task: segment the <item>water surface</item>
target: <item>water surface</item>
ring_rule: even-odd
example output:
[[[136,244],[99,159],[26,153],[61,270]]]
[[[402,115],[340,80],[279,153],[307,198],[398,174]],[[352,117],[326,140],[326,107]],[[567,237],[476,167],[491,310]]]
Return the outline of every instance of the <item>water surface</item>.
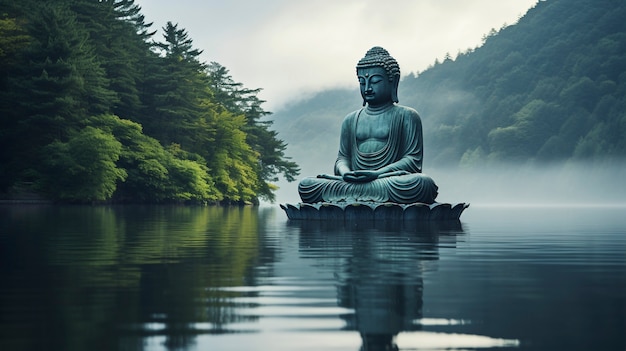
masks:
[[[66,206],[0,206],[0,350],[355,350],[626,350],[626,208],[617,206],[489,207],[472,206],[463,214],[461,222],[402,225],[383,223],[290,222],[278,207],[244,208],[149,206],[92,207]]]

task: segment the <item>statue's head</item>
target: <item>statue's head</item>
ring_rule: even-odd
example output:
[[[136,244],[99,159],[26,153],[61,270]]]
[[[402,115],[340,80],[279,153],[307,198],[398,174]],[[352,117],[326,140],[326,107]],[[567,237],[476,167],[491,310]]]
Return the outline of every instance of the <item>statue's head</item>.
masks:
[[[371,86],[364,86],[371,82],[369,79],[374,75],[383,76],[386,84],[378,89],[383,89],[384,98],[397,103],[399,101],[397,92],[400,78],[400,69],[396,60],[382,47],[372,47],[358,63],[356,67],[357,75],[361,85],[361,93],[364,100],[363,105],[368,101],[366,90]],[[379,100],[384,99],[380,95]]]

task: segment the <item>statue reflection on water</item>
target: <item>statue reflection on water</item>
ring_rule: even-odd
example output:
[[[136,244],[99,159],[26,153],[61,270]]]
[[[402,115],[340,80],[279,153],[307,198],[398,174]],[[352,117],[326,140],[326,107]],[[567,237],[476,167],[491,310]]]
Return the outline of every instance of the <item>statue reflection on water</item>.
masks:
[[[316,259],[334,261],[338,306],[355,311],[341,316],[345,323],[345,329],[358,331],[362,340],[361,351],[399,350],[395,337],[402,332],[417,331],[421,329],[419,321],[422,317],[423,305],[423,273],[434,268],[434,261],[438,259],[438,248],[444,241],[447,247],[456,244],[457,236],[464,234],[460,221],[430,222],[412,226],[404,224],[384,222],[362,222],[303,221],[290,222],[290,226],[300,227],[299,246],[301,250],[314,250],[318,253]]]

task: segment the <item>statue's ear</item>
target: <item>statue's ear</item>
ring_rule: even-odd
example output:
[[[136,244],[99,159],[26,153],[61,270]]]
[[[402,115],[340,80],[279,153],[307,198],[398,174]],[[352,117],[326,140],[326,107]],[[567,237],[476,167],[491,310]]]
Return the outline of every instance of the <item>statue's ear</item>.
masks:
[[[401,76],[397,75],[393,78],[391,96],[392,100],[394,103],[398,103],[399,102],[398,95],[398,89],[400,78],[400,77]]]

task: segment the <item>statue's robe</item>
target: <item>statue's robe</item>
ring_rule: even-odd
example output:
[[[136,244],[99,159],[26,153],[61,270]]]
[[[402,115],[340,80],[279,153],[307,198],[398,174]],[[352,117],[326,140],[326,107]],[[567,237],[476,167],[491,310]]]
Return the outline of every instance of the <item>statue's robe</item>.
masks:
[[[364,108],[353,112],[344,119],[342,126],[340,146],[335,166],[335,176],[323,175],[303,179],[298,186],[298,191],[303,202],[308,203],[326,202],[357,201],[391,202],[403,204],[422,202],[430,204],[435,201],[438,187],[430,177],[421,173],[423,154],[422,129],[420,117],[415,110],[408,107],[394,105],[384,112],[390,120],[388,137],[385,145],[377,151],[369,153],[361,152],[358,148],[356,134],[358,120],[361,113],[367,113]],[[364,183],[355,183],[343,181],[338,170],[341,165],[345,165],[351,170],[377,170],[388,165],[391,171],[404,171],[410,174],[383,177]]]

